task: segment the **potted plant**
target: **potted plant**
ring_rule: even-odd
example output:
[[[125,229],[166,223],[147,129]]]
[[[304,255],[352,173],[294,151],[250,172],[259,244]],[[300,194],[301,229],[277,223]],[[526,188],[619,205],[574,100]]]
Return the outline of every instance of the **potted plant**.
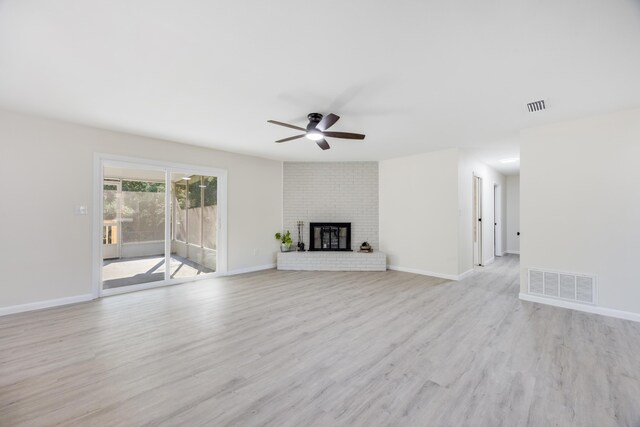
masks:
[[[286,233],[281,233],[279,232],[275,234],[275,238],[280,241],[281,241],[281,251],[284,252],[290,251],[290,246],[291,248],[292,242],[291,236],[289,230],[287,230]]]

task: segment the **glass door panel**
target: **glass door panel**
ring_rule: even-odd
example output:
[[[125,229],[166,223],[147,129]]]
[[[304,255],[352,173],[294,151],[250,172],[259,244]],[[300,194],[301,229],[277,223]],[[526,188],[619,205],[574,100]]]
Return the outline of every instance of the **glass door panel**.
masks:
[[[104,256],[102,276],[103,280],[103,290],[164,280],[166,268],[165,261],[165,198],[166,194],[165,171],[158,170],[112,167],[105,165],[103,172],[105,179],[103,191],[105,227],[103,251]],[[107,244],[114,244],[113,236],[117,236],[117,252],[110,252],[107,259]],[[114,189],[111,182],[118,182],[119,186]]]
[[[202,191],[201,176],[192,176],[188,186],[188,213],[187,217],[188,229],[188,243],[194,246],[201,247],[202,245]]]
[[[203,212],[203,247],[216,251],[217,249],[217,223],[218,217],[217,212],[218,208],[217,201],[217,177],[203,177],[204,192]],[[211,268],[215,269],[215,265]]]
[[[212,176],[205,176],[180,173],[171,173],[172,193],[172,219],[172,230],[170,276],[172,278],[194,277],[203,274],[216,272],[217,263],[217,178]]]
[[[120,254],[120,219],[119,217],[121,184],[119,180],[104,180],[103,185],[103,259],[112,259],[119,258]]]

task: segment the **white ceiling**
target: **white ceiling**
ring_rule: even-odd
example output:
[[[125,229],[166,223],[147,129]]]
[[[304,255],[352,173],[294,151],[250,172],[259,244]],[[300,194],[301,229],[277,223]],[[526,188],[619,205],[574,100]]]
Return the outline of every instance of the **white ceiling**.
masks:
[[[96,126],[277,159],[318,161],[375,160],[450,147],[518,153],[518,131],[528,126],[640,106],[640,0],[396,1],[330,0],[315,3],[289,0],[258,1],[162,0],[0,0],[0,107]],[[332,130],[367,133],[365,142],[329,140],[333,149],[323,152],[306,138],[280,145],[272,142],[297,132],[266,123],[269,118],[305,126],[307,113],[315,111],[343,116]],[[544,98],[549,110],[533,114],[526,112],[525,103]]]

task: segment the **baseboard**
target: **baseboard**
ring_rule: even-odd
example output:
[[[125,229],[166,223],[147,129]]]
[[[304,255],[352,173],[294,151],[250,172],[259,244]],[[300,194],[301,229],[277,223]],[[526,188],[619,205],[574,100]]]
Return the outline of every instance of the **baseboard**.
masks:
[[[483,266],[486,266],[492,264],[494,261],[495,263],[495,256],[491,258],[485,262],[484,262]]]
[[[624,311],[591,305],[587,305],[566,301],[549,298],[541,296],[524,293],[519,293],[519,299],[525,301],[543,304],[558,307],[610,317],[633,321],[640,322],[640,313],[636,313]]]
[[[466,278],[471,276],[474,272],[474,270],[473,268],[457,276],[458,277],[458,281],[466,279]]]
[[[263,265],[244,268],[232,270],[227,272],[225,276],[229,276],[241,274],[254,272],[272,269],[276,268],[276,264],[272,262],[272,264]]]
[[[419,269],[409,268],[398,266],[393,265],[389,265],[386,267],[390,270],[398,271],[416,274],[434,277],[450,280],[457,281],[461,280],[467,277],[474,272],[470,270],[460,275],[453,275],[433,272]]]
[[[507,254],[511,254],[520,255],[520,251],[508,250],[504,253]]]
[[[83,295],[79,295],[57,299],[41,301],[18,305],[4,307],[0,307],[0,316],[2,316],[19,313],[66,305],[71,304],[88,301],[94,299],[93,294],[85,294]]]

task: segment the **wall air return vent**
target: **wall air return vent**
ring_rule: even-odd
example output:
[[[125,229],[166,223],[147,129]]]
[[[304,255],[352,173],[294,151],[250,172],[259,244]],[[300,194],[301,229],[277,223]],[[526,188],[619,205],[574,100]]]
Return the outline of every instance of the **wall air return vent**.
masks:
[[[532,294],[559,299],[588,304],[595,304],[596,288],[596,277],[592,275],[566,273],[536,269],[528,269],[528,292]]]
[[[546,109],[545,101],[543,100],[538,100],[540,101],[535,101],[527,104],[528,111],[530,112],[534,112],[541,111]]]

